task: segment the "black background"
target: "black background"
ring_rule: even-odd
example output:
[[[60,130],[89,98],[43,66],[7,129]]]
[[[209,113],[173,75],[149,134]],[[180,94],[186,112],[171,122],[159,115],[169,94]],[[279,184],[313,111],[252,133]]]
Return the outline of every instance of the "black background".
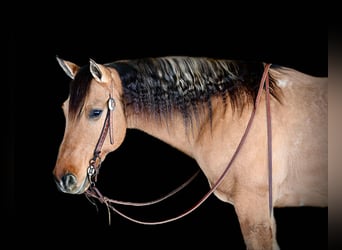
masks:
[[[112,213],[111,225],[108,225],[107,209],[99,203],[98,210],[82,195],[69,195],[58,192],[53,179],[52,172],[64,130],[64,118],[61,108],[62,102],[67,98],[69,79],[56,62],[56,55],[80,65],[86,64],[90,57],[101,64],[116,60],[152,56],[181,55],[264,61],[291,67],[316,76],[328,76],[326,28],[314,15],[302,19],[301,15],[293,12],[284,19],[284,15],[265,18],[257,15],[249,21],[243,22],[238,19],[231,20],[228,15],[194,15],[190,17],[180,10],[177,21],[166,15],[142,15],[133,20],[119,16],[105,21],[100,18],[94,20],[90,15],[75,19],[60,15],[49,18],[47,13],[37,20],[24,22],[8,31],[8,71],[9,101],[5,113],[10,122],[3,137],[6,156],[5,180],[3,185],[5,206],[4,221],[9,222],[10,228],[7,232],[17,237],[13,243],[28,246],[57,247],[106,246],[112,248],[125,249],[135,246],[159,249],[170,247],[202,246],[221,247],[227,249],[245,249],[236,215],[233,206],[222,202],[212,196],[194,212],[178,221],[156,226],[138,225]],[[105,195],[113,198],[132,201],[151,200],[175,188],[193,174],[199,168],[193,160],[163,143],[141,132],[129,130],[125,141],[117,151],[108,155],[101,169],[98,186]],[[326,208],[283,208],[274,210],[278,228],[278,241],[281,249],[323,248],[327,243],[327,227],[328,217]],[[202,174],[182,192],[161,205],[145,208],[117,207],[135,218],[150,221],[165,219],[177,215],[192,206],[208,191],[209,185]],[[56,22],[44,24],[44,19]],[[62,18],[67,23],[59,23]]]

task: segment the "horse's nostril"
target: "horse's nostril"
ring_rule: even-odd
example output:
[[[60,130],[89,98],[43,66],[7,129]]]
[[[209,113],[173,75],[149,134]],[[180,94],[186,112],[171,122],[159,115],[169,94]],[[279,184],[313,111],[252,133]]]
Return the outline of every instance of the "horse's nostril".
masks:
[[[70,191],[73,190],[76,185],[77,181],[76,177],[72,174],[67,174],[65,175],[61,178],[62,184],[64,188],[66,191]]]

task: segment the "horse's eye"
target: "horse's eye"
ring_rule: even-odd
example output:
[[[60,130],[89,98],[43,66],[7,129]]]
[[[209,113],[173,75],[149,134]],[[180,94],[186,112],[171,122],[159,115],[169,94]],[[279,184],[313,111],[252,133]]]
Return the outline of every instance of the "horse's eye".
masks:
[[[98,109],[94,109],[90,111],[88,115],[89,119],[95,119],[99,118],[102,112],[102,110]]]

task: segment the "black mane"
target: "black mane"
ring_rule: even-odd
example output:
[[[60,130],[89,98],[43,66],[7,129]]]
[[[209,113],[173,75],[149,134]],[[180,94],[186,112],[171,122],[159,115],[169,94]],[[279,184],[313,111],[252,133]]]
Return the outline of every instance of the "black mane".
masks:
[[[199,119],[204,110],[208,111],[209,117],[211,120],[212,113],[211,96],[220,96],[225,107],[228,99],[234,109],[242,109],[247,104],[253,104],[256,98],[260,82],[264,69],[263,63],[257,62],[244,62],[224,60],[216,60],[208,58],[176,57],[165,57],[163,58],[147,58],[127,61],[115,62],[107,65],[116,69],[121,77],[123,88],[123,99],[125,107],[137,114],[141,113],[151,115],[158,119],[162,117],[169,118],[174,110],[180,111],[183,116],[186,125],[192,124],[192,118]],[[276,97],[275,86],[271,80],[270,86],[272,95]]]

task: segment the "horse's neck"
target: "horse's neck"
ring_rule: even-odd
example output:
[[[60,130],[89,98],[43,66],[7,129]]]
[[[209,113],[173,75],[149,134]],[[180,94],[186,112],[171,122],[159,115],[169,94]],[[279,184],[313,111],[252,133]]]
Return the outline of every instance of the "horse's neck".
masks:
[[[184,125],[184,121],[181,114],[173,114],[172,118],[169,122],[163,121],[164,122],[153,121],[153,118],[149,119],[145,117],[141,117],[136,115],[132,117],[127,117],[128,128],[137,129],[143,131],[152,136],[174,147],[188,155],[194,158],[199,146],[200,147],[213,142],[213,138],[222,138],[222,131],[228,132],[225,124],[236,125],[238,126],[234,128],[237,133],[245,127],[241,125],[247,124],[247,115],[237,115],[238,111],[233,112],[228,101],[226,109],[223,108],[222,101],[220,98],[212,98],[212,119],[209,119],[209,114],[204,114],[198,121],[194,121],[193,126],[186,128]],[[230,143],[235,143],[236,138],[232,138]],[[248,108],[246,108],[247,111],[243,113],[249,114]]]
[[[187,132],[181,115],[176,114],[172,117],[172,121],[156,121],[152,119],[154,118],[149,119],[145,117],[136,116],[127,118],[128,128],[131,129],[136,129],[144,132],[174,147],[190,156],[194,155],[192,151],[194,142],[196,140],[198,132]]]

